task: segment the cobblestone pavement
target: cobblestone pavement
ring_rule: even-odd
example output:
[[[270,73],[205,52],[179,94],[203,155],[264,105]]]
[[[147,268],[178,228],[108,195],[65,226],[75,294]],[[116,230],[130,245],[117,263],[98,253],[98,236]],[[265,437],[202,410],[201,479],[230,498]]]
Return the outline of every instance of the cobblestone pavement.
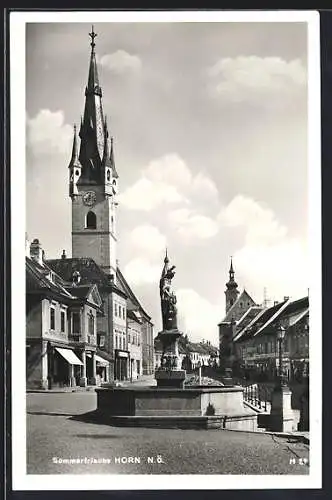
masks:
[[[80,415],[96,409],[96,394],[92,392],[46,394],[36,393],[27,394],[27,474],[94,474],[268,474],[309,474],[309,449],[307,445],[284,438],[266,434],[215,430],[200,430],[121,428],[84,422]],[[73,458],[77,463],[67,463]],[[157,457],[161,457],[162,463],[158,463]]]

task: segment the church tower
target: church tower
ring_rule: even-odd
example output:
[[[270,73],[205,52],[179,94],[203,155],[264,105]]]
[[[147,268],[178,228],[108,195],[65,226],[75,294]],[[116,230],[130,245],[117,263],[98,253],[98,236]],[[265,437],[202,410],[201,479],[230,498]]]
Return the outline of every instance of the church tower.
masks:
[[[99,81],[95,52],[95,39],[96,35],[92,25],[91,38],[91,49],[88,81],[85,91],[85,101],[84,114],[81,120],[79,132],[80,144],[79,150],[76,128],[74,125],[72,155],[69,165],[69,192],[72,202],[72,258],[91,257],[108,274],[112,274],[115,282],[116,276],[116,216],[118,181],[118,175],[115,167],[113,138],[109,138],[108,127],[106,117],[103,112],[102,101],[102,92]]]
[[[234,278],[235,273],[233,267],[232,259],[231,257],[231,261],[229,273],[229,280],[226,284],[226,289],[225,293],[226,299],[226,315],[228,311],[236,301],[239,293],[238,286]]]

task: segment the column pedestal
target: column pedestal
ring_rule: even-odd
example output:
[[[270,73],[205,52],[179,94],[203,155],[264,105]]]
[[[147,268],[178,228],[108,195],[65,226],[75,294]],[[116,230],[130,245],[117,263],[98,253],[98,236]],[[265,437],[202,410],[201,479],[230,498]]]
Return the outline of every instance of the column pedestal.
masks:
[[[294,423],[294,413],[291,406],[291,390],[286,386],[280,386],[276,387],[272,394],[271,411],[269,418],[269,430],[279,432],[292,432]]]
[[[185,370],[182,370],[178,351],[178,339],[182,334],[179,330],[176,329],[172,330],[166,330],[159,332],[158,337],[162,343],[163,353],[161,361],[161,365],[155,372],[155,377],[158,387],[162,387],[183,388],[186,374]]]

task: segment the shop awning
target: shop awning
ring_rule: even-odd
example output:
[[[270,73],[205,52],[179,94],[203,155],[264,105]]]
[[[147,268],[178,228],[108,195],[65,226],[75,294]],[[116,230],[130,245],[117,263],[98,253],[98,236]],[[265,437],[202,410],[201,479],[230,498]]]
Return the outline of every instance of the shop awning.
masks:
[[[83,365],[83,363],[75,354],[72,350],[55,347],[55,349],[69,364],[76,365]]]
[[[109,364],[110,363],[106,360],[97,355],[95,355],[95,359],[100,365],[104,366],[108,366]]]

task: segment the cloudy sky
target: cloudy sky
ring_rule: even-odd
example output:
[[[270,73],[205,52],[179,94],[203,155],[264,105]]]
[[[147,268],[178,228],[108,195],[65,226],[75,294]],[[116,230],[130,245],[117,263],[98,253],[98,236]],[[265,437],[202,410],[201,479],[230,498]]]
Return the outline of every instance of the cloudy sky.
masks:
[[[174,285],[178,298],[179,326],[195,340],[208,339],[217,344],[218,335],[217,324],[224,316],[225,304],[224,294],[231,254],[239,288],[245,288],[259,304],[263,301],[265,287],[270,300],[281,300],[285,294],[297,298],[306,294],[308,286],[307,261],[307,29],[304,23],[107,23],[95,25],[100,82],[103,90],[103,103],[110,131],[114,137],[117,170],[120,176],[117,255],[122,271],[154,321],[156,334],[160,327],[160,315],[158,283],[166,245],[171,261],[178,267]],[[53,23],[49,24],[28,24],[26,33],[27,201],[27,231],[30,239],[39,237],[48,258],[60,257],[63,248],[71,256],[71,203],[68,193],[68,166],[71,152],[72,126],[80,120],[84,105],[84,93],[88,72],[91,26],[86,24]]]

